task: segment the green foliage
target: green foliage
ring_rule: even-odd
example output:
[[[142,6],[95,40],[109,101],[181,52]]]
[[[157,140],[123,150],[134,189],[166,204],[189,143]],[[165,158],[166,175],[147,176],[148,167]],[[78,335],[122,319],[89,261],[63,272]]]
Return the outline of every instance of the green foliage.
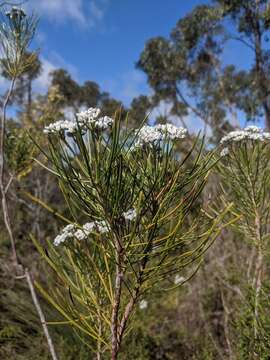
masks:
[[[213,139],[216,143],[223,134],[230,130],[230,126],[238,124],[237,116],[239,111],[243,111],[247,121],[264,118],[266,126],[270,127],[270,109],[266,100],[269,92],[269,75],[267,71],[269,64],[266,42],[269,36],[268,32],[269,28],[268,20],[269,6],[266,1],[256,1],[220,0],[208,5],[199,5],[178,21],[168,38],[158,37],[148,40],[141,54],[136,66],[147,75],[148,82],[155,94],[149,98],[153,108],[161,101],[167,101],[170,105],[169,116],[176,116],[184,123],[186,114],[192,114],[213,130]],[[251,53],[253,63],[249,70],[239,68],[239,64],[224,65],[222,55],[231,42],[238,42],[239,52],[242,47],[247,47]]]
[[[111,332],[114,322],[114,312],[117,305],[117,321],[120,325],[118,336],[120,344],[123,336],[131,330],[132,322],[127,322],[135,305],[149,293],[161,286],[165,289],[177,287],[171,278],[177,273],[185,273],[186,281],[195,272],[202,256],[217,236],[223,226],[218,225],[228,210],[226,209],[217,215],[198,211],[196,219],[187,219],[194,206],[200,204],[197,200],[203,189],[209,172],[215,163],[212,152],[204,154],[202,144],[194,143],[186,157],[182,157],[175,149],[175,142],[167,138],[158,144],[146,145],[141,148],[133,146],[137,139],[137,132],[121,129],[119,120],[115,120],[112,130],[105,132],[93,128],[90,123],[87,129],[80,129],[67,137],[62,133],[49,135],[50,153],[49,158],[55,168],[51,171],[58,177],[62,191],[78,228],[83,230],[78,219],[104,223],[108,230],[104,232],[97,229],[89,233],[86,238],[80,241],[74,236],[57,249],[50,242],[46,251],[35,242],[39,250],[59,279],[58,283],[51,287],[50,291],[40,290],[65,319],[65,323],[73,326],[94,351],[107,352],[110,348]],[[123,214],[131,209],[136,209],[135,219],[127,220]],[[119,280],[121,289],[119,294]]]
[[[1,267],[0,286],[1,286],[0,305],[1,310],[0,321],[0,357],[4,360],[8,359],[29,360],[48,360],[51,358],[48,352],[46,341],[40,325],[40,321],[29,297],[28,289],[23,285],[26,285],[18,280],[14,284],[14,279],[12,279],[5,268]],[[55,341],[55,345],[60,359],[75,360],[75,359],[84,360],[89,359],[89,351],[83,345],[78,343],[78,341],[66,327],[59,327],[59,329],[51,328],[50,330]],[[56,318],[57,316],[51,308],[47,307],[45,301],[42,305],[48,317]]]
[[[113,116],[121,107],[122,111],[121,112],[122,120],[124,120],[126,115],[126,111],[124,106],[121,101],[112,98],[108,92],[102,92],[98,84],[93,81],[86,81],[81,85],[75,81],[67,71],[63,69],[58,69],[51,72],[52,79],[51,83],[52,87],[57,87],[62,99],[60,104],[63,108],[67,106],[72,108],[75,113],[79,111],[80,107],[97,107],[101,108],[103,112],[111,116]]]
[[[6,140],[5,144],[6,150],[7,161],[11,174],[19,179],[26,175],[30,172],[32,168],[33,158],[37,153],[36,148],[29,137],[28,133],[23,129],[14,126],[9,129],[6,136]]]
[[[270,336],[269,338],[270,330],[270,325],[269,316],[270,312],[269,291],[269,286],[264,286],[262,290],[262,294],[259,307],[259,313],[260,315],[258,319],[259,327],[258,325],[259,331],[258,338],[254,340],[253,335],[254,310],[255,298],[255,294],[253,289],[249,288],[247,292],[246,302],[242,304],[241,309],[238,316],[236,320],[236,328],[239,334],[236,344],[237,351],[242,360],[250,359],[250,356],[255,348],[255,352],[260,359],[265,360],[269,358],[270,350]]]
[[[254,358],[258,357],[264,359],[268,358],[270,353],[269,342],[269,300],[266,294],[267,291],[264,284],[269,280],[267,273],[269,266],[268,260],[269,254],[269,213],[270,207],[269,202],[270,168],[269,141],[254,140],[256,139],[250,139],[239,141],[233,141],[228,144],[229,153],[224,157],[224,161],[219,166],[219,171],[222,177],[223,188],[225,196],[225,201],[229,201],[234,200],[234,205],[232,211],[240,216],[239,221],[233,225],[235,231],[244,235],[244,240],[248,242],[253,248],[253,255],[247,260],[249,271],[248,280],[248,286],[245,286],[246,300],[240,308],[241,315],[238,319],[238,324],[241,329],[238,343],[241,355],[243,359],[250,359],[252,354]]]
[[[220,164],[219,168],[223,183],[227,201],[234,201],[234,209],[241,217],[236,226],[238,230],[245,234],[247,240],[251,241],[258,247],[261,236],[262,246],[266,249],[268,245],[269,233],[269,224],[270,196],[269,192],[270,180],[270,163],[269,142],[263,143],[251,140],[240,144],[237,143],[230,146],[229,153]]]
[[[29,53],[28,49],[36,30],[37,22],[36,18],[33,16],[26,16],[23,10],[20,10],[14,7],[6,15],[5,19],[1,24],[0,28],[1,42],[1,49],[2,53],[1,64],[5,76],[13,80],[29,70],[36,61],[36,52]]]
[[[42,246],[34,240],[48,267],[34,270],[41,276],[38,288],[57,311],[41,300],[59,359],[73,360],[94,358],[98,352],[104,360],[111,358],[108,352],[111,346],[113,314],[117,298],[117,277],[123,279],[118,314],[118,341],[122,342],[120,325],[128,306],[132,307],[125,329],[120,359],[176,360],[180,359],[199,360],[269,358],[270,307],[269,300],[269,180],[269,144],[252,141],[230,145],[230,153],[219,162],[218,173],[207,176],[216,163],[213,153],[205,151],[200,141],[171,142],[167,139],[159,145],[130,151],[136,139],[136,134],[120,127],[120,121],[129,127],[136,125],[164,99],[169,105],[168,116],[175,115],[184,123],[187,115],[193,113],[211,127],[214,142],[236,124],[236,112],[243,111],[247,120],[265,117],[266,124],[270,124],[267,98],[269,93],[269,57],[267,51],[270,7],[266,0],[218,0],[209,5],[200,5],[178,21],[169,38],[158,37],[147,42],[137,66],[146,73],[154,93],[152,97],[140,96],[132,101],[128,118],[124,108],[112,129],[103,133],[89,128],[66,138],[63,133],[49,138],[49,149],[41,129],[44,125],[62,118],[67,106],[76,112],[82,107],[100,107],[104,113],[113,114],[123,105],[91,80],[79,85],[63,68],[52,73],[52,85],[47,94],[32,99],[32,82],[39,74],[40,64],[36,53],[25,52],[37,25],[34,18],[9,17],[2,31],[2,74],[8,78],[17,78],[12,102],[20,106],[19,121],[8,121],[5,153],[10,174],[20,179],[20,192],[10,186],[12,224],[20,256],[25,264],[33,263],[37,255],[27,240],[31,231],[41,240]],[[1,261],[0,287],[0,359],[49,359],[48,348],[27,290],[22,282],[10,278],[9,260]],[[80,241],[74,236],[56,249],[50,242],[43,247],[63,222],[75,224],[81,231],[83,222],[105,221],[111,231],[104,233],[97,230]],[[234,65],[222,66],[222,55],[228,41],[237,41],[251,50],[255,57],[251,69],[240,69]],[[42,152],[38,156],[24,129],[29,127]],[[198,275],[193,278],[205,252],[218,235],[219,240],[210,250]],[[43,162],[45,167],[52,166],[51,175],[32,164],[33,155]],[[6,258],[7,238],[1,224],[1,257]],[[52,175],[58,180],[70,211],[65,208]],[[211,206],[220,183],[223,190],[219,205]],[[124,219],[123,212],[136,209],[136,218],[131,221]],[[179,274],[186,279],[185,286],[178,288],[174,278]],[[155,119],[157,123],[167,123],[168,117],[162,115]],[[148,301],[148,309],[140,309],[140,300]],[[39,209],[39,204],[50,211],[49,217]],[[229,229],[219,224],[222,220],[232,225]],[[226,207],[220,212],[220,204]],[[227,27],[228,20],[234,25]]]

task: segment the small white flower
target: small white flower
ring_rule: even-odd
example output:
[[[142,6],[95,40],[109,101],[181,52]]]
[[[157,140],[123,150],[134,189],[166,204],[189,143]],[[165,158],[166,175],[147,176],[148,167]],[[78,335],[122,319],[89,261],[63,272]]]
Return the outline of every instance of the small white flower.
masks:
[[[179,284],[184,282],[186,279],[182,276],[181,276],[178,274],[176,274],[175,279],[174,281],[175,285],[179,285]]]
[[[220,152],[220,156],[223,157],[229,154],[229,149],[230,148],[226,147]]]
[[[95,226],[95,223],[93,222],[87,222],[89,223],[85,223],[83,226],[84,231],[89,233],[92,232]]]
[[[264,132],[263,135],[265,139],[266,140],[270,140],[270,132]]]
[[[229,133],[221,139],[220,144],[222,144],[233,141],[239,141],[245,138],[245,132],[241,130],[237,130]]]
[[[105,117],[102,117],[95,121],[95,127],[105,130],[104,129],[110,128],[108,127],[112,126],[114,120],[108,116],[103,116]]]
[[[105,233],[107,233],[109,230],[108,223],[107,225],[106,221],[98,221],[100,222],[95,222],[95,226],[98,232],[102,234]]]
[[[247,127],[242,130],[236,130],[229,133],[221,139],[220,144],[226,144],[234,142],[239,142],[245,140],[261,141],[262,142],[270,140],[270,134],[267,132],[263,132],[263,129],[253,125]]]
[[[82,111],[76,114],[77,116],[78,121],[80,124],[81,125],[86,125],[90,123],[94,123],[100,114],[101,110],[97,108],[89,108],[88,110]]]
[[[76,114],[77,116],[77,121],[61,120],[50,124],[44,128],[44,133],[48,134],[52,134],[61,132],[65,132],[68,134],[72,134],[78,130],[78,126],[84,130],[90,125],[93,128],[104,130],[111,126],[113,123],[113,119],[107,116],[99,117],[101,110],[97,108],[89,108],[88,110],[82,111]]]
[[[81,229],[78,229],[74,234],[75,237],[79,240],[84,240],[87,236],[86,232]]]
[[[147,308],[148,304],[149,303],[145,300],[141,300],[139,304],[139,308],[142,310]]]
[[[244,131],[252,133],[261,133],[262,131],[262,129],[254,125],[250,125],[250,126],[245,127]]]
[[[102,129],[100,130],[104,130],[106,129],[112,125],[114,120],[108,116],[100,117],[99,116],[101,112],[100,109],[96,108],[89,108],[89,109],[85,111],[81,111],[81,112],[76,114],[77,116],[78,122],[80,126],[84,128],[90,125],[95,128]]]
[[[187,133],[187,130],[183,128],[179,127],[179,128],[171,124],[159,125],[161,124],[154,126],[150,126],[146,125],[137,131],[137,138],[134,147],[140,147],[145,145],[149,145],[151,146],[160,142],[161,141],[165,140],[166,138],[172,140],[185,138]]]
[[[71,232],[75,230],[75,225],[73,224],[69,224],[65,226],[62,230],[63,233],[67,233]]]
[[[74,225],[72,224],[68,224],[70,225],[65,226],[61,231],[59,235],[57,235],[53,242],[55,246],[59,246],[62,243],[66,241],[66,239],[71,238],[74,234],[75,229],[76,229]]]
[[[132,208],[134,209],[131,209],[123,213],[124,218],[129,221],[131,221],[135,219],[137,215],[136,209]]]
[[[56,236],[53,243],[54,243],[55,246],[59,246],[61,243],[65,242],[65,241],[68,236],[67,234],[60,234]]]
[[[247,137],[247,139],[254,140],[264,141],[264,133],[250,133]]]
[[[73,133],[75,132],[77,128],[76,123],[66,120],[59,120],[58,122],[52,123],[45,127],[43,131],[44,133],[49,134],[57,133],[65,131],[68,133]]]
[[[75,239],[82,241],[80,240],[88,239],[87,238],[91,232],[92,233],[96,231],[102,234],[107,232],[109,231],[109,227],[106,221],[96,221],[92,222],[88,222],[83,225],[82,228],[79,228],[73,224],[70,224],[66,226],[61,230],[60,234],[57,235],[53,242],[55,246],[58,246],[66,241],[66,239],[73,238],[77,238]]]
[[[163,137],[168,136],[168,138],[172,139],[172,140],[176,139],[180,139],[185,138],[188,130],[181,127],[177,127],[171,124],[165,124],[163,125],[156,125],[157,129],[161,131],[163,135]]]
[[[74,235],[78,240],[82,240],[86,239],[89,235],[91,233],[97,231],[100,233],[105,233],[109,231],[109,228],[106,222],[104,221],[97,221],[93,222],[89,222],[84,224],[82,228],[83,229],[78,229],[74,234]]]

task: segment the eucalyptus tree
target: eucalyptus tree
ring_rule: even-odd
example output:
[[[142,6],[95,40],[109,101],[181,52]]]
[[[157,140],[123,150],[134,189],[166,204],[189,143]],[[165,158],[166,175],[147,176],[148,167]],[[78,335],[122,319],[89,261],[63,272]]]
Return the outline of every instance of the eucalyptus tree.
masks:
[[[49,241],[46,250],[33,238],[43,257],[52,268],[55,279],[48,290],[39,285],[39,289],[64,318],[50,324],[70,324],[99,360],[110,351],[112,360],[118,358],[123,340],[132,330],[132,317],[137,307],[146,308],[149,295],[154,293],[155,288],[167,290],[179,287],[196,273],[203,255],[226,224],[221,224],[230,205],[219,212],[202,208],[198,199],[205,185],[208,175],[215,163],[213,152],[204,153],[202,141],[197,139],[186,156],[181,156],[176,149],[177,143],[182,142],[187,135],[185,128],[178,128],[171,124],[151,126],[144,125],[137,129],[122,128],[119,116],[114,119],[105,116],[101,117],[99,108],[92,108],[77,114],[75,121],[64,120],[49,124],[44,130],[49,139],[49,151],[44,153],[53,165],[48,169],[57,177],[71,215],[70,220],[60,215],[65,225],[53,241]],[[195,206],[197,215],[192,220],[189,215]]]
[[[115,99],[107,92],[101,90],[99,85],[96,82],[87,80],[82,85],[72,78],[68,71],[64,69],[57,69],[52,72],[51,75],[52,78],[51,83],[52,86],[57,86],[62,97],[62,104],[63,108],[68,107],[72,109],[74,113],[78,112],[81,107],[86,108],[99,106],[105,113],[112,115],[120,108],[122,108],[122,119],[126,114],[126,110],[124,106],[121,101]]]
[[[129,112],[129,118],[132,126],[138,126],[140,123],[142,118],[147,118],[149,113],[152,108],[152,104],[148,96],[144,95],[140,95],[140,96],[134,98],[131,102]]]
[[[137,67],[146,73],[149,84],[155,92],[151,100],[154,107],[161,100],[169,101],[171,105],[171,114],[183,121],[187,115],[193,114],[205,124],[211,126],[215,135],[219,138],[237,124],[239,111],[243,112],[247,121],[251,120],[265,119],[265,125],[270,128],[269,93],[269,55],[267,47],[269,32],[270,7],[267,0],[212,0],[212,3],[198,6],[185,16],[179,20],[168,38],[158,37],[151,39],[147,42],[138,62]],[[238,46],[239,55],[246,47],[251,65],[240,68],[236,57],[234,61],[230,60],[231,64],[225,65],[223,61],[224,52],[234,41]]]

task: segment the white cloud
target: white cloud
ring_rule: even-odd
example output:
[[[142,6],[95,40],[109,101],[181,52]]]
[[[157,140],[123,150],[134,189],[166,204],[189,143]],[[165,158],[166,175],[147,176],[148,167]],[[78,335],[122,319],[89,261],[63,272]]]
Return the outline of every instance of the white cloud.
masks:
[[[84,17],[82,5],[82,0],[30,0],[26,5],[27,10],[35,11],[39,16],[44,17],[46,16],[54,20],[63,20],[67,18],[71,18],[75,20],[80,22],[84,22],[85,18]]]
[[[90,7],[90,12],[93,18],[97,20],[99,20],[103,19],[104,15],[104,10],[101,9],[95,1],[91,1],[90,5],[89,9]]]
[[[52,63],[58,68],[63,68],[68,71],[75,80],[78,80],[78,69],[72,64],[66,61],[61,55],[54,51],[51,51],[49,55],[49,58]]]
[[[46,92],[50,83],[50,73],[58,67],[47,59],[43,58],[41,58],[42,66],[42,71],[38,78],[34,81],[34,91],[39,93],[43,93]]]
[[[50,21],[64,22],[68,20],[72,20],[79,24],[83,26],[90,27],[94,26],[103,19],[105,10],[107,6],[107,1],[101,0],[34,0],[30,0],[25,4],[26,10],[33,11],[38,14],[38,16],[45,18],[46,16]]]

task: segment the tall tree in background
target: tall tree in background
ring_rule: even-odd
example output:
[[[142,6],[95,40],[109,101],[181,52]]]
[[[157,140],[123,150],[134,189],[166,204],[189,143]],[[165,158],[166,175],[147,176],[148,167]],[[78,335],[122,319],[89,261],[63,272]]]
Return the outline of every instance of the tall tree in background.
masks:
[[[265,119],[265,125],[270,129],[269,74],[270,60],[267,45],[270,22],[270,7],[266,0],[213,0],[211,5],[200,5],[196,7],[188,14],[178,21],[169,38],[159,37],[151,39],[147,42],[138,62],[137,67],[145,72],[148,78],[148,83],[155,92],[151,100],[154,107],[163,99],[171,104],[170,115],[176,116],[185,124],[187,114],[192,114],[201,119],[206,126],[211,126],[214,134],[217,139],[232,126],[239,124],[238,116],[240,111],[244,113],[246,121]],[[253,63],[250,68],[239,69],[237,62],[225,66],[222,60],[227,43],[232,41],[239,41],[239,52],[244,45],[249,49]]]
[[[108,92],[102,92],[98,84],[93,81],[86,81],[81,85],[72,78],[70,74],[66,70],[62,69],[58,69],[51,72],[52,79],[51,83],[53,86],[57,86],[62,97],[62,106],[71,108],[74,113],[77,113],[81,107],[99,107],[103,112],[112,116],[117,111],[121,108],[122,110],[122,116],[124,120],[126,114],[126,110],[122,102],[112,98]]]

